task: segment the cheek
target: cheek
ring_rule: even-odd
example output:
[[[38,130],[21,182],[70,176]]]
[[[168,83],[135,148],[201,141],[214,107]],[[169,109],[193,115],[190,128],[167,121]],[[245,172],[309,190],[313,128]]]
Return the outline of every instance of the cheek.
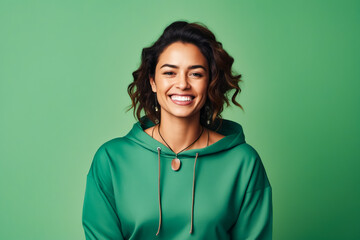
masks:
[[[198,93],[201,98],[200,101],[201,108],[204,105],[207,99],[208,94],[207,91],[208,87],[207,85],[203,85],[200,87],[199,85],[199,91]]]
[[[200,90],[201,95],[207,95],[208,85],[206,84],[201,84],[198,89]]]
[[[171,88],[171,84],[167,81],[162,79],[158,79],[156,86],[156,87],[158,94],[163,95],[168,93],[168,92]]]

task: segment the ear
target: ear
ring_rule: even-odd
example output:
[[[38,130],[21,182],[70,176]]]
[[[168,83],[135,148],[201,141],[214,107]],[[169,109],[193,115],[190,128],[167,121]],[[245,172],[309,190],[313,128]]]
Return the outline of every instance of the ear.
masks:
[[[149,76],[150,84],[153,92],[156,93],[156,86],[155,81],[153,77]]]

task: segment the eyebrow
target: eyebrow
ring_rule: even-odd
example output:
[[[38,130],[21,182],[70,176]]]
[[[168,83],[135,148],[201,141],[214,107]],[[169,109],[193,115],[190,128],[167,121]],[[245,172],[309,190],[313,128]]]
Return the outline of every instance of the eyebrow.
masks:
[[[200,65],[191,65],[193,66],[189,66],[188,69],[192,69],[201,68],[205,70],[206,72],[206,68],[204,66]],[[169,64],[165,64],[163,65],[159,68],[167,67],[176,68],[176,69],[180,68],[176,65]]]

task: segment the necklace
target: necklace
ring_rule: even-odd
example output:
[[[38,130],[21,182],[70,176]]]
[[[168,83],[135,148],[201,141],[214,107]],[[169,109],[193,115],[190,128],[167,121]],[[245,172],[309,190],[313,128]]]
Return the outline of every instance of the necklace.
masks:
[[[171,166],[174,171],[178,171],[180,169],[181,163],[180,159],[177,157],[179,153],[183,152],[184,151],[190,147],[197,141],[198,141],[200,137],[201,137],[204,130],[204,128],[202,125],[202,129],[200,135],[188,146],[183,149],[177,153],[176,154],[172,149],[165,140],[162,136],[160,132],[160,123],[158,127],[158,132],[161,138],[170,150],[175,153],[175,156],[175,157],[172,161]]]

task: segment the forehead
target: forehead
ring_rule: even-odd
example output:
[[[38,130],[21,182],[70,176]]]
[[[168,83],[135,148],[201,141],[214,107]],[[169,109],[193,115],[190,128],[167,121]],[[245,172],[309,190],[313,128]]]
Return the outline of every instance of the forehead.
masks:
[[[160,55],[158,61],[158,66],[166,63],[167,64],[180,65],[178,66],[185,65],[183,66],[194,65],[202,65],[207,68],[207,61],[205,57],[201,52],[199,48],[195,45],[190,43],[175,42],[166,47],[162,53]]]

